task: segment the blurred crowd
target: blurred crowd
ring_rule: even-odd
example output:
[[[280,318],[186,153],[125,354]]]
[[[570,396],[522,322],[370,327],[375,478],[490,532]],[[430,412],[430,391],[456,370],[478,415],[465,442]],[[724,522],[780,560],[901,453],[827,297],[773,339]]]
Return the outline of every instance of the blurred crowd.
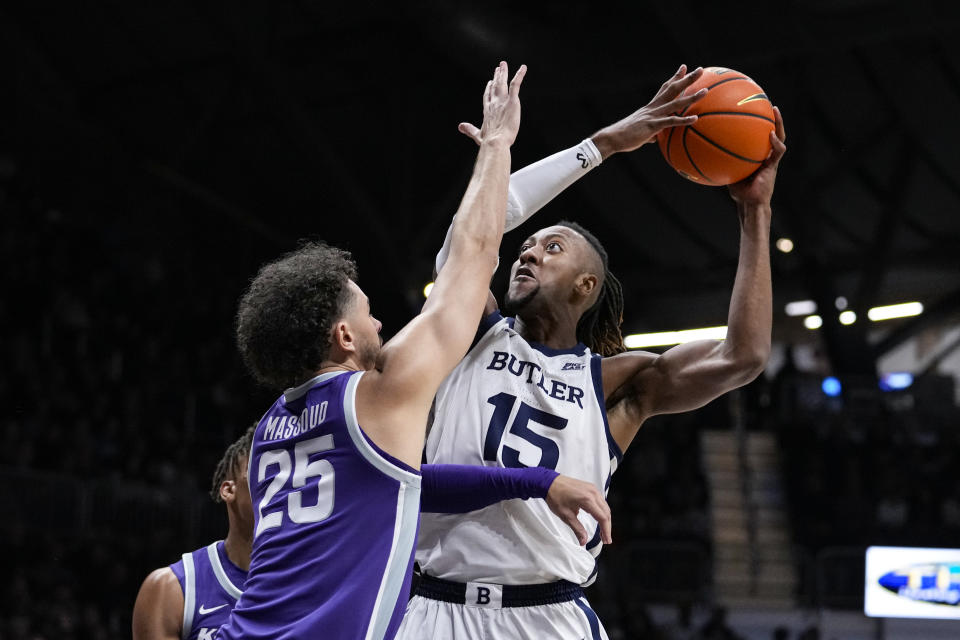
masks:
[[[955,546],[960,533],[960,486],[954,481],[956,470],[960,465],[960,434],[955,417],[947,413],[923,419],[915,412],[882,412],[867,421],[855,419],[847,411],[784,424],[781,434],[784,456],[784,475],[791,498],[793,528],[798,541],[808,549],[818,550],[828,546],[882,544],[913,546]]]
[[[960,530],[960,490],[954,481],[954,472],[960,462],[960,411],[954,404],[954,383],[952,377],[932,374],[919,377],[904,389],[882,391],[876,380],[852,378],[845,380],[841,390],[831,398],[820,387],[819,378],[793,372],[781,387],[780,398],[770,412],[771,428],[778,430],[782,451],[782,472],[790,501],[792,527],[798,543],[812,553],[832,546],[863,546],[874,544],[917,546],[954,546]]]
[[[0,418],[0,465],[72,474],[86,478],[100,477],[204,488],[221,450],[259,416],[263,396],[243,372],[233,344],[232,327],[215,319],[231,316],[234,295],[209,286],[209,295],[197,296],[190,290],[201,285],[183,274],[190,266],[181,264],[173,274],[169,261],[138,253],[135,247],[112,246],[112,236],[81,218],[47,207],[23,188],[9,183],[0,192],[4,221],[0,259],[0,271],[7,304],[0,305],[0,356],[5,372],[0,378],[0,396],[5,410]]]

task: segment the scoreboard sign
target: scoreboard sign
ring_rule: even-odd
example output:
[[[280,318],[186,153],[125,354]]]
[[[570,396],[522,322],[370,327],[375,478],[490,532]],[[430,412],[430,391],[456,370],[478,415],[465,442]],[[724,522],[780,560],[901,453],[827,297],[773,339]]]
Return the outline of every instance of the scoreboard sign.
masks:
[[[864,610],[867,616],[902,618],[960,618],[960,549],[942,549],[874,546],[867,549],[866,558]]]

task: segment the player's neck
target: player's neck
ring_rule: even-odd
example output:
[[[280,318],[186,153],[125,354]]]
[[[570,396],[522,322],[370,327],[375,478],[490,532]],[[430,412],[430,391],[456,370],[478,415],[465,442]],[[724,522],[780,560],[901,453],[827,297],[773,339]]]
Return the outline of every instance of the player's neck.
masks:
[[[224,549],[229,560],[237,567],[245,571],[249,570],[251,552],[252,550],[252,533],[245,535],[238,533],[240,527],[234,525],[232,517],[227,536],[224,542]]]
[[[340,362],[332,361],[326,361],[322,362],[320,368],[316,371],[315,375],[321,375],[327,373],[342,371],[360,371],[364,369],[359,363],[355,362],[353,358],[348,358],[345,360]]]
[[[514,328],[527,342],[536,342],[552,349],[568,349],[574,347],[578,342],[576,335],[577,320],[563,315],[538,313],[529,318],[525,318],[518,314],[515,320]]]

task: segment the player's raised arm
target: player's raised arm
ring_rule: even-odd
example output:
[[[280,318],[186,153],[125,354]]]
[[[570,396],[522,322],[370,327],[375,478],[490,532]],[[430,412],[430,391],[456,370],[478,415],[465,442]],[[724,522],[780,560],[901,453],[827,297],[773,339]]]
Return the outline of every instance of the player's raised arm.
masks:
[[[728,332],[724,341],[697,341],[676,346],[659,355],[648,353],[625,353],[605,360],[603,366],[604,387],[610,412],[611,432],[621,449],[625,449],[645,419],[656,414],[681,412],[699,408],[722,394],[752,381],[765,367],[770,349],[772,321],[772,293],[769,250],[769,233],[772,214],[771,201],[779,162],[786,150],[784,125],[779,110],[775,108],[776,134],[771,133],[772,152],[760,169],[750,177],[728,188],[737,206],[741,231],[739,262],[728,313]]]
[[[132,618],[132,640],[180,640],[182,626],[184,603],[183,592],[175,575],[169,566],[153,571],[145,580],[138,594],[134,607]]]
[[[616,153],[632,151],[653,140],[661,130],[674,126],[691,124],[696,121],[696,116],[680,116],[676,115],[704,96],[706,89],[686,97],[682,93],[702,75],[701,67],[688,74],[686,65],[681,65],[673,75],[665,81],[651,101],[630,115],[602,129],[573,147],[563,150],[514,172],[510,177],[505,225],[505,232],[515,229],[584,175],[601,164],[603,160]],[[435,261],[435,273],[440,272],[449,254],[452,226]],[[481,139],[481,129],[470,123],[464,122],[459,124],[459,131],[479,144]],[[491,294],[486,310],[490,313],[497,305]]]
[[[496,267],[499,246],[503,231],[510,166],[510,148],[516,137],[520,120],[519,90],[527,67],[522,66],[509,84],[507,63],[500,63],[483,95],[484,120],[480,133],[480,147],[473,173],[457,213],[451,233],[449,258],[420,314],[397,334],[383,349],[376,371],[366,375],[358,387],[358,410],[360,422],[381,447],[411,465],[418,465],[422,447],[427,413],[438,386],[465,354],[475,333],[488,295],[488,284]]]

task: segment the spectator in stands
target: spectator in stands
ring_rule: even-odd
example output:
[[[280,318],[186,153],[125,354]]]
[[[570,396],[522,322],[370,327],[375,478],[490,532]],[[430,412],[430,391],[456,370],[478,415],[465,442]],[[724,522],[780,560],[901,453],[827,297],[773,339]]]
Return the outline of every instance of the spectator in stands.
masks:
[[[713,611],[709,619],[701,629],[699,636],[700,640],[742,640],[741,636],[737,635],[727,624],[727,609],[724,607],[716,607]]]

